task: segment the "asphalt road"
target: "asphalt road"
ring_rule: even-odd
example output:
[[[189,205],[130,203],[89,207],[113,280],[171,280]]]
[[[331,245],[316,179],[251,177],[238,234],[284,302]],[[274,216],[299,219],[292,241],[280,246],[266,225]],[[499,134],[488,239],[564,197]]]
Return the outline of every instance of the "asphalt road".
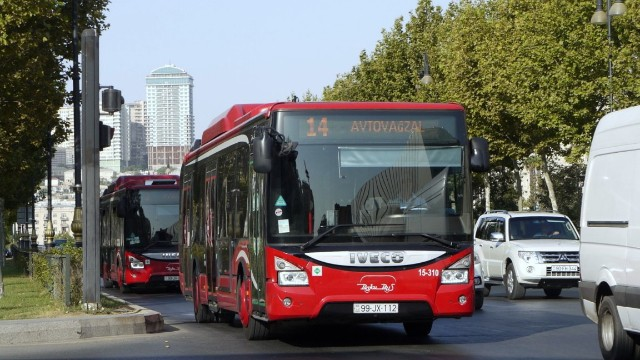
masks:
[[[160,312],[164,318],[165,331],[161,333],[123,336],[112,336],[48,344],[12,345],[0,347],[0,359],[237,359],[442,359],[446,360],[469,359],[601,359],[597,341],[596,326],[581,313],[576,289],[565,290],[559,299],[546,299],[541,290],[528,290],[525,299],[513,301],[505,299],[503,287],[496,287],[485,301],[484,307],[470,318],[437,320],[429,337],[422,339],[407,338],[401,324],[379,324],[344,326],[290,326],[283,329],[278,339],[266,341],[246,341],[238,324],[198,324],[193,321],[192,305],[178,293],[155,291],[120,295],[115,289],[114,294],[138,305]]]

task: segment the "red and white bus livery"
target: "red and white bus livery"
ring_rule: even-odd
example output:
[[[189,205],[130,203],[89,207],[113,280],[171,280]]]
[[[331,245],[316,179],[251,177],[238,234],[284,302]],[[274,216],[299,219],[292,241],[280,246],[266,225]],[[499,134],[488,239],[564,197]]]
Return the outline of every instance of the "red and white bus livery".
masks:
[[[179,175],[137,175],[135,176],[121,176],[106,189],[100,199],[101,267],[101,277],[106,287],[117,284],[122,292],[127,291],[132,287],[164,286],[178,287],[179,261],[178,253]]]
[[[200,144],[185,156],[181,172],[181,197],[180,284],[185,297],[192,298],[197,322],[231,320],[237,314],[249,340],[267,338],[274,323],[295,320],[318,322],[401,322],[409,335],[428,335],[436,318],[471,316],[474,308],[471,171],[488,170],[488,144],[483,138],[467,138],[464,109],[456,104],[342,102],[338,103],[286,103],[235,105],[214,120],[204,132]]]

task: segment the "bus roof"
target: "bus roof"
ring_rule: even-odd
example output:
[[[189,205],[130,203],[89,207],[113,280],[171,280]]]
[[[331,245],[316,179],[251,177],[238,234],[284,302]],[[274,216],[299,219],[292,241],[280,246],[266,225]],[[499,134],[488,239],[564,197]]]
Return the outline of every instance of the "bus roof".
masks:
[[[127,176],[120,176],[104,191],[103,195],[106,195],[122,189],[138,189],[146,187],[173,187],[177,188],[179,184],[179,175],[129,175]]]
[[[281,110],[344,110],[348,109],[361,110],[416,110],[421,109],[444,110],[464,110],[462,106],[456,103],[429,103],[407,102],[274,102],[276,103],[254,104],[238,104],[233,106],[212,120],[209,126],[202,134],[201,144],[203,145],[230,130],[243,124],[248,120],[252,119],[259,115],[263,114],[268,118],[271,112]]]

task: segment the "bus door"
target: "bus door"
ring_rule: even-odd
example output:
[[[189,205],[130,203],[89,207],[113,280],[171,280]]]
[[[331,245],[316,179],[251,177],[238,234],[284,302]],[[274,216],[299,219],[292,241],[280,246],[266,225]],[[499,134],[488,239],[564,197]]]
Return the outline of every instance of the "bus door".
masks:
[[[207,169],[205,180],[204,218],[205,224],[205,236],[206,266],[208,278],[208,283],[209,291],[216,291],[218,272],[214,245],[215,213],[215,190],[216,170],[214,165],[214,169]]]
[[[191,236],[192,232],[191,228],[192,220],[192,208],[191,204],[192,198],[192,177],[190,173],[184,175],[182,187],[181,201],[182,219],[182,224],[181,228],[182,232],[179,255],[181,260],[180,262],[181,268],[180,273],[182,277],[180,280],[183,290],[192,291],[193,287],[192,281],[193,277],[192,269],[193,260],[191,257]]]
[[[232,255],[234,249],[231,242],[231,221],[232,212],[230,194],[230,186],[231,174],[235,165],[232,156],[223,156],[219,158],[216,185],[216,219],[215,224],[216,228],[215,235],[214,247],[216,259],[216,289],[221,292],[225,292],[230,293],[232,289]]]

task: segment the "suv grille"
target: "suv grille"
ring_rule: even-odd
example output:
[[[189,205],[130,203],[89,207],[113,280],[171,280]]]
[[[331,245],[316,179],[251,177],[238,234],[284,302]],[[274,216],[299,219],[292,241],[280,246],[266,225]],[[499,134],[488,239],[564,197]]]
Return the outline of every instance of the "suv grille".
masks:
[[[542,258],[544,263],[579,263],[579,252],[541,252],[540,254]]]

